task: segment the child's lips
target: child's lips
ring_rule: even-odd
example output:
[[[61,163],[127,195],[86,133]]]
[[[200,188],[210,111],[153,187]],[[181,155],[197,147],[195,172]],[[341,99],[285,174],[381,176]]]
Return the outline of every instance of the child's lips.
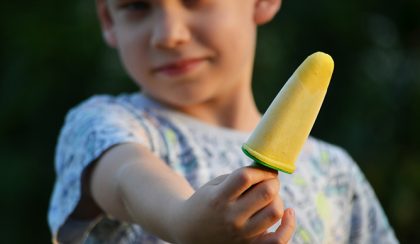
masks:
[[[161,66],[159,66],[153,69],[153,73],[160,73],[169,76],[176,76],[185,74],[192,70],[197,66],[204,62],[207,59],[203,58],[192,58],[190,59],[184,59],[177,61],[165,64]]]

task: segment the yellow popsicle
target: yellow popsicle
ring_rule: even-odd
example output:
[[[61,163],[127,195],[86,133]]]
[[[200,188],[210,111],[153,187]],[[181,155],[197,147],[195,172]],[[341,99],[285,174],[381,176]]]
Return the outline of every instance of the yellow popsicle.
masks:
[[[316,52],[305,59],[289,79],[273,101],[263,116],[261,120],[246,142],[242,147],[244,153],[259,163],[271,168],[288,173],[293,173],[296,167],[295,162],[304,144],[307,139],[315,121],[327,91],[334,67],[334,63],[332,59],[329,55],[322,52]]]

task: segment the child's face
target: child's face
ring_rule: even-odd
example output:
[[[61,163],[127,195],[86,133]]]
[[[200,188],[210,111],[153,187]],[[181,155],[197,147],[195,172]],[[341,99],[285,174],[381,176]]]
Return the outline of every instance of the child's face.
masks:
[[[259,0],[106,0],[98,0],[98,7],[105,38],[110,45],[117,48],[125,68],[134,80],[141,86],[143,90],[157,99],[174,106],[189,106],[224,96],[230,96],[243,86],[249,86],[254,55],[256,32],[255,6]]]

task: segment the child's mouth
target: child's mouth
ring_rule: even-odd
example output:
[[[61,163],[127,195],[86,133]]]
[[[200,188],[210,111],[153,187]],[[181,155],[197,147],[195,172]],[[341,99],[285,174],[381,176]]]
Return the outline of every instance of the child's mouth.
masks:
[[[193,58],[191,59],[187,59],[181,60],[163,65],[153,69],[153,72],[162,74],[166,76],[177,76],[186,74],[191,71],[199,65],[203,63],[205,60],[205,58]]]

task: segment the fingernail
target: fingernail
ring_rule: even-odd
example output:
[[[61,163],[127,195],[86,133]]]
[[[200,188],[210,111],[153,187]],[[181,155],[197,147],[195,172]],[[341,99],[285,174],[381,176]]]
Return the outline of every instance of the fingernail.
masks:
[[[289,211],[290,216],[292,217],[296,216],[295,215],[294,209],[290,208]]]

